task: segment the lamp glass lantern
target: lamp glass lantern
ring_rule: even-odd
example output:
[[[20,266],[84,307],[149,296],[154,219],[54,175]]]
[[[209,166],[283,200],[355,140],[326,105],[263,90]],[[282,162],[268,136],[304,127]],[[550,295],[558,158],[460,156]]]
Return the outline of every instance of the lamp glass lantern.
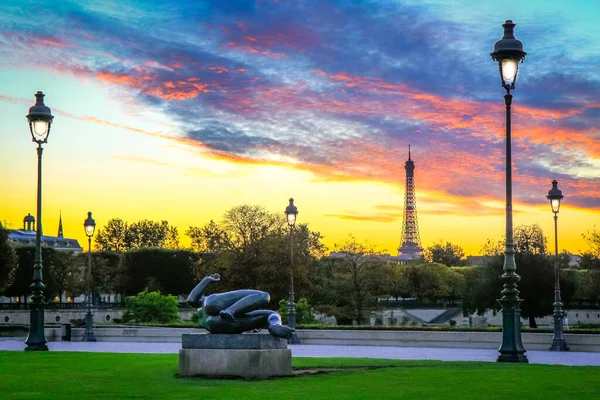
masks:
[[[44,96],[43,92],[39,91],[35,94],[36,98],[36,104],[29,109],[29,113],[26,117],[28,120],[31,136],[33,141],[39,144],[46,143],[49,135],[53,118],[50,108],[44,104]]]
[[[88,211],[88,217],[84,222],[84,224],[85,232],[88,238],[91,238],[94,234],[96,225],[95,221],[92,217],[92,213]]]
[[[291,227],[295,226],[298,210],[296,206],[294,204],[294,199],[290,197],[289,201],[289,205],[286,207],[285,212],[287,219],[288,225]]]
[[[514,27],[516,26],[511,20],[507,20],[503,25],[504,31],[504,37],[495,43],[494,50],[490,55],[494,61],[498,62],[502,84],[505,89],[509,91],[515,88],[515,84],[518,73],[518,66],[520,61],[522,63],[527,53],[523,51],[523,44],[514,37]]]
[[[561,202],[564,197],[561,190],[557,188],[557,181],[553,179],[552,183],[552,187],[549,191],[547,197],[547,198],[550,202],[551,207],[552,211],[554,214],[558,214],[559,212]]]

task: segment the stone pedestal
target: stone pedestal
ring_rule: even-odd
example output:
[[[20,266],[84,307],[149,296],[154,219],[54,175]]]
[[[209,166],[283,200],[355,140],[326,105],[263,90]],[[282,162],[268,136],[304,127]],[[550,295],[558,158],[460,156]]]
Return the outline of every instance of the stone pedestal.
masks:
[[[285,376],[292,375],[291,364],[291,350],[287,349],[287,344],[286,340],[263,334],[182,334],[182,348],[179,352],[179,367],[180,375],[185,376],[241,377],[246,378],[265,378],[275,376]]]

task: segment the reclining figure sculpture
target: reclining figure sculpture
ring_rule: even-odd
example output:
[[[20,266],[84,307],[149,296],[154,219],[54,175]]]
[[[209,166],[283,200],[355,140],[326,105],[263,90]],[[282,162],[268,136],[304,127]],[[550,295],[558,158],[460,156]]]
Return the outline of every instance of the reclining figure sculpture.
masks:
[[[222,293],[216,293],[204,297],[204,293],[211,282],[216,282],[220,280],[220,275],[216,273],[209,276],[204,277],[188,296],[187,303],[198,308],[199,324],[211,333],[230,334],[237,334],[254,330],[267,329],[272,336],[288,339],[294,334],[294,330],[282,324],[280,315],[275,311],[260,309],[267,305],[270,300],[269,294],[265,292],[256,290],[238,290]]]

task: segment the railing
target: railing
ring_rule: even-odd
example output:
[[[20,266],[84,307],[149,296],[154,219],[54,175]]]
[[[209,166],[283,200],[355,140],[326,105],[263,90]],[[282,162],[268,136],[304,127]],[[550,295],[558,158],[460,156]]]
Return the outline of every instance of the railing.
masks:
[[[52,309],[50,310],[61,309],[67,310],[74,309],[86,309],[86,302],[66,303],[56,303],[52,302],[45,305],[45,309]],[[31,308],[31,303],[0,303],[0,310],[27,310]],[[113,303],[101,302],[93,305],[95,309],[120,309],[125,308],[125,303]],[[182,310],[194,310],[194,308],[185,303],[179,303],[178,308]]]

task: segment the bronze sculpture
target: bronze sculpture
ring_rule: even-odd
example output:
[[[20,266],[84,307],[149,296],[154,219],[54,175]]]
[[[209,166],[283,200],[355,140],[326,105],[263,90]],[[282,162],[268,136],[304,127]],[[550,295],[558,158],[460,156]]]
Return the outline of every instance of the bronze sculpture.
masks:
[[[236,334],[254,330],[267,329],[272,336],[288,339],[294,334],[294,330],[282,324],[280,316],[276,311],[261,309],[268,304],[270,297],[268,293],[256,290],[238,290],[222,293],[216,293],[208,296],[204,296],[205,291],[211,282],[220,281],[220,275],[216,273],[205,277],[190,293],[187,300],[188,304],[199,307],[198,312],[199,324],[211,333]]]

